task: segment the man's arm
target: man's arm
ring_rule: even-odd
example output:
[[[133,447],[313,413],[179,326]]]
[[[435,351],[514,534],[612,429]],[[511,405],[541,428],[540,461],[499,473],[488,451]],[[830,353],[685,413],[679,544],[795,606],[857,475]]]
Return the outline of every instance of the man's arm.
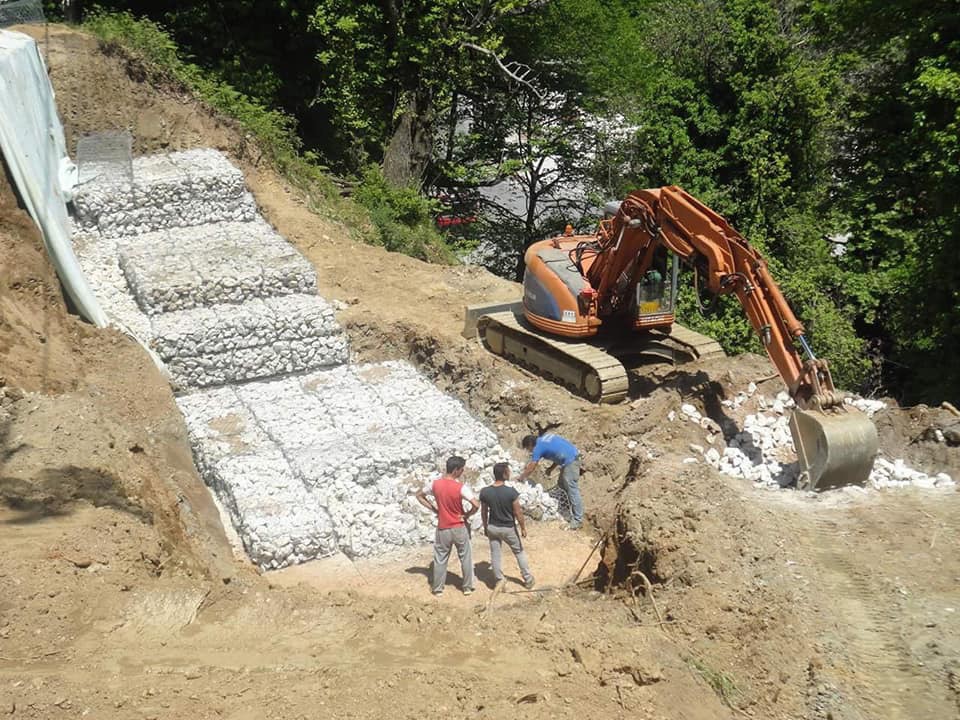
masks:
[[[531,460],[525,467],[524,469],[516,479],[516,482],[522,482],[526,480],[536,469],[538,464],[538,460]]]
[[[481,502],[482,514],[482,521],[484,533],[486,534],[488,525],[489,507],[486,502]]]
[[[480,509],[480,505],[476,499],[472,498],[467,498],[471,505],[470,509],[465,512],[463,516],[464,520],[468,519],[473,515]]]
[[[432,503],[431,503],[423,489],[421,487],[416,493],[416,498],[421,505],[430,510],[433,514],[438,514],[438,508]]]
[[[549,476],[552,472],[557,466],[557,462],[553,462],[549,467],[545,469],[545,474]]]
[[[525,538],[527,537],[524,514],[518,497],[513,502],[512,508],[515,521],[520,529],[521,536]]]

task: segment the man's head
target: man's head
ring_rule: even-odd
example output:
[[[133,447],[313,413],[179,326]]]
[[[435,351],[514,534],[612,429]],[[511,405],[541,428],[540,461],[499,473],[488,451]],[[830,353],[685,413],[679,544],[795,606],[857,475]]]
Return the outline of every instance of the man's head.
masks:
[[[465,466],[465,459],[459,456],[454,455],[454,456],[449,457],[446,463],[446,474],[457,479],[462,474]]]
[[[531,451],[533,450],[536,444],[537,440],[537,436],[533,435],[527,435],[523,437],[521,442],[521,446],[524,450]]]
[[[510,480],[510,468],[508,463],[504,462],[499,462],[494,465],[493,470],[493,474],[495,482],[504,482]]]

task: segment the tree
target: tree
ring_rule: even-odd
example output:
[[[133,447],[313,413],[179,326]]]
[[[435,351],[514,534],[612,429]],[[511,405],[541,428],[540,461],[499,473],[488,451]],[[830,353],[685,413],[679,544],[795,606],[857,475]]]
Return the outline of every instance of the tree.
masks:
[[[843,62],[845,91],[841,97],[850,120],[838,137],[835,195],[851,218],[851,235],[843,260],[858,300],[864,332],[876,337],[889,361],[882,370],[885,389],[899,393],[909,402],[960,398],[960,374],[939,361],[960,351],[960,266],[957,262],[956,238],[960,236],[960,105],[960,19],[955,2],[944,0],[842,0],[815,3],[823,46],[834,48]]]
[[[722,214],[764,253],[798,316],[806,321],[810,338],[833,362],[838,382],[853,389],[860,387],[870,369],[854,327],[857,306],[849,301],[843,269],[832,254],[825,238],[847,229],[846,217],[832,209],[830,151],[837,115],[832,106],[839,79],[831,57],[810,46],[811,26],[801,3],[764,0],[671,0],[638,17],[644,41],[655,60],[649,65],[653,90],[633,117],[638,126],[634,186],[680,185]],[[729,353],[760,348],[739,307],[721,301],[718,315],[705,321],[695,312],[696,304],[688,291],[680,302],[681,320],[718,338]]]
[[[361,0],[320,0],[311,15],[311,26],[321,47],[316,56],[323,73],[314,99],[329,111],[340,138],[351,147],[354,161],[383,156],[385,174],[392,183],[419,185],[431,155],[438,107],[447,106],[456,87],[500,57],[501,46],[500,23],[505,16],[536,11],[540,3],[526,0],[505,0],[493,3],[482,0],[392,0],[376,4]]]
[[[487,97],[483,104],[485,110],[472,118],[471,133],[460,138],[456,160],[466,164],[451,169],[456,183],[461,185],[472,176],[481,189],[479,195],[482,212],[480,239],[484,249],[484,264],[499,274],[521,278],[524,270],[523,253],[533,242],[560,231],[569,223],[580,224],[590,208],[596,206],[595,197],[600,188],[594,180],[593,166],[603,155],[600,151],[612,133],[603,129],[601,122],[578,107],[573,97],[557,92],[547,92],[539,96],[533,93],[507,89],[496,97]],[[500,160],[493,166],[484,161],[498,154]]]

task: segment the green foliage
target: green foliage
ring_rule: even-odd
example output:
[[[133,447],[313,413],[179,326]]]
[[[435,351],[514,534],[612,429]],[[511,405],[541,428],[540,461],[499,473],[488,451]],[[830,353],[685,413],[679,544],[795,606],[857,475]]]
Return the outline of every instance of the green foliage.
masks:
[[[960,265],[957,261],[956,238],[960,236],[960,69],[960,19],[955,2],[944,0],[842,0],[816,3],[816,17],[824,46],[841,49],[845,80],[841,97],[850,120],[838,137],[837,199],[850,215],[852,236],[843,262],[851,277],[856,278],[857,300],[864,318],[864,331],[879,339],[892,362],[884,367],[884,385],[901,390],[909,401],[936,401],[960,398],[960,374],[938,362],[960,352]]]
[[[302,144],[296,133],[296,122],[292,117],[280,111],[268,108],[235,89],[219,78],[204,71],[196,65],[183,61],[176,42],[160,25],[148,19],[137,18],[127,12],[107,12],[98,10],[88,14],[83,26],[98,37],[108,49],[123,49],[134,54],[154,81],[172,83],[194,92],[214,109],[236,120],[255,137],[260,147],[284,170],[303,160],[300,155]]]
[[[741,694],[732,676],[722,671],[715,670],[699,658],[690,658],[687,663],[705,680],[723,702],[730,707],[735,707],[735,700]]]
[[[410,99],[416,97],[418,119],[429,133],[435,108],[446,103],[456,85],[492,61],[466,43],[494,52],[500,45],[499,18],[526,4],[521,0],[503,0],[494,4],[481,0],[393,0],[388,3],[374,3],[367,0],[316,0],[309,15],[309,27],[316,41],[319,74],[315,101],[331,118],[334,131],[348,158],[354,165],[380,157]]]
[[[843,217],[823,222],[830,183],[830,132],[835,116],[830,100],[839,80],[830,58],[803,50],[806,25],[791,3],[774,3],[767,0],[731,0],[727,2],[671,1],[656,4],[657,12],[640,13],[647,45],[656,58],[647,70],[656,76],[654,90],[636,111],[638,172],[621,189],[678,184],[726,217],[770,260],[771,271],[807,327],[810,341],[832,360],[837,382],[854,390],[862,386],[869,368],[855,330],[857,307],[844,299],[842,273],[824,238],[836,225],[843,228]],[[728,353],[763,350],[737,302],[727,298],[715,303],[715,313],[702,317],[692,288],[684,287],[678,302],[679,320],[718,339]]]
[[[371,165],[364,171],[354,196],[357,202],[367,209],[372,220],[379,232],[378,243],[391,251],[400,252],[425,261],[451,264],[457,261],[451,249],[446,246],[434,225],[433,218],[440,209],[437,204],[422,197],[415,189],[407,187],[393,187],[387,182],[378,166]]]
[[[372,170],[366,172],[357,192],[358,204],[338,198],[335,188],[312,153],[300,155],[301,143],[295,132],[293,119],[278,111],[268,109],[239,92],[223,81],[182,60],[175,42],[160,26],[150,20],[138,19],[127,13],[96,12],[88,16],[84,26],[95,34],[107,47],[133,53],[155,82],[174,83],[195,93],[213,108],[234,119],[251,135],[273,163],[295,184],[308,192],[313,209],[326,216],[343,222],[361,239],[429,261],[452,262],[453,256],[443,243],[431,222],[432,205],[410,189],[392,189],[387,186],[381,175]]]

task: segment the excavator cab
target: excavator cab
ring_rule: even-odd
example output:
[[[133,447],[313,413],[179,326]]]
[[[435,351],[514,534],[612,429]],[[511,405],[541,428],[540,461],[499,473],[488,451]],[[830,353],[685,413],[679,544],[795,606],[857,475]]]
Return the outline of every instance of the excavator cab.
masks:
[[[679,257],[663,248],[657,248],[652,265],[637,281],[634,302],[634,323],[637,330],[657,327],[669,327],[674,321],[674,310],[678,283]]]

